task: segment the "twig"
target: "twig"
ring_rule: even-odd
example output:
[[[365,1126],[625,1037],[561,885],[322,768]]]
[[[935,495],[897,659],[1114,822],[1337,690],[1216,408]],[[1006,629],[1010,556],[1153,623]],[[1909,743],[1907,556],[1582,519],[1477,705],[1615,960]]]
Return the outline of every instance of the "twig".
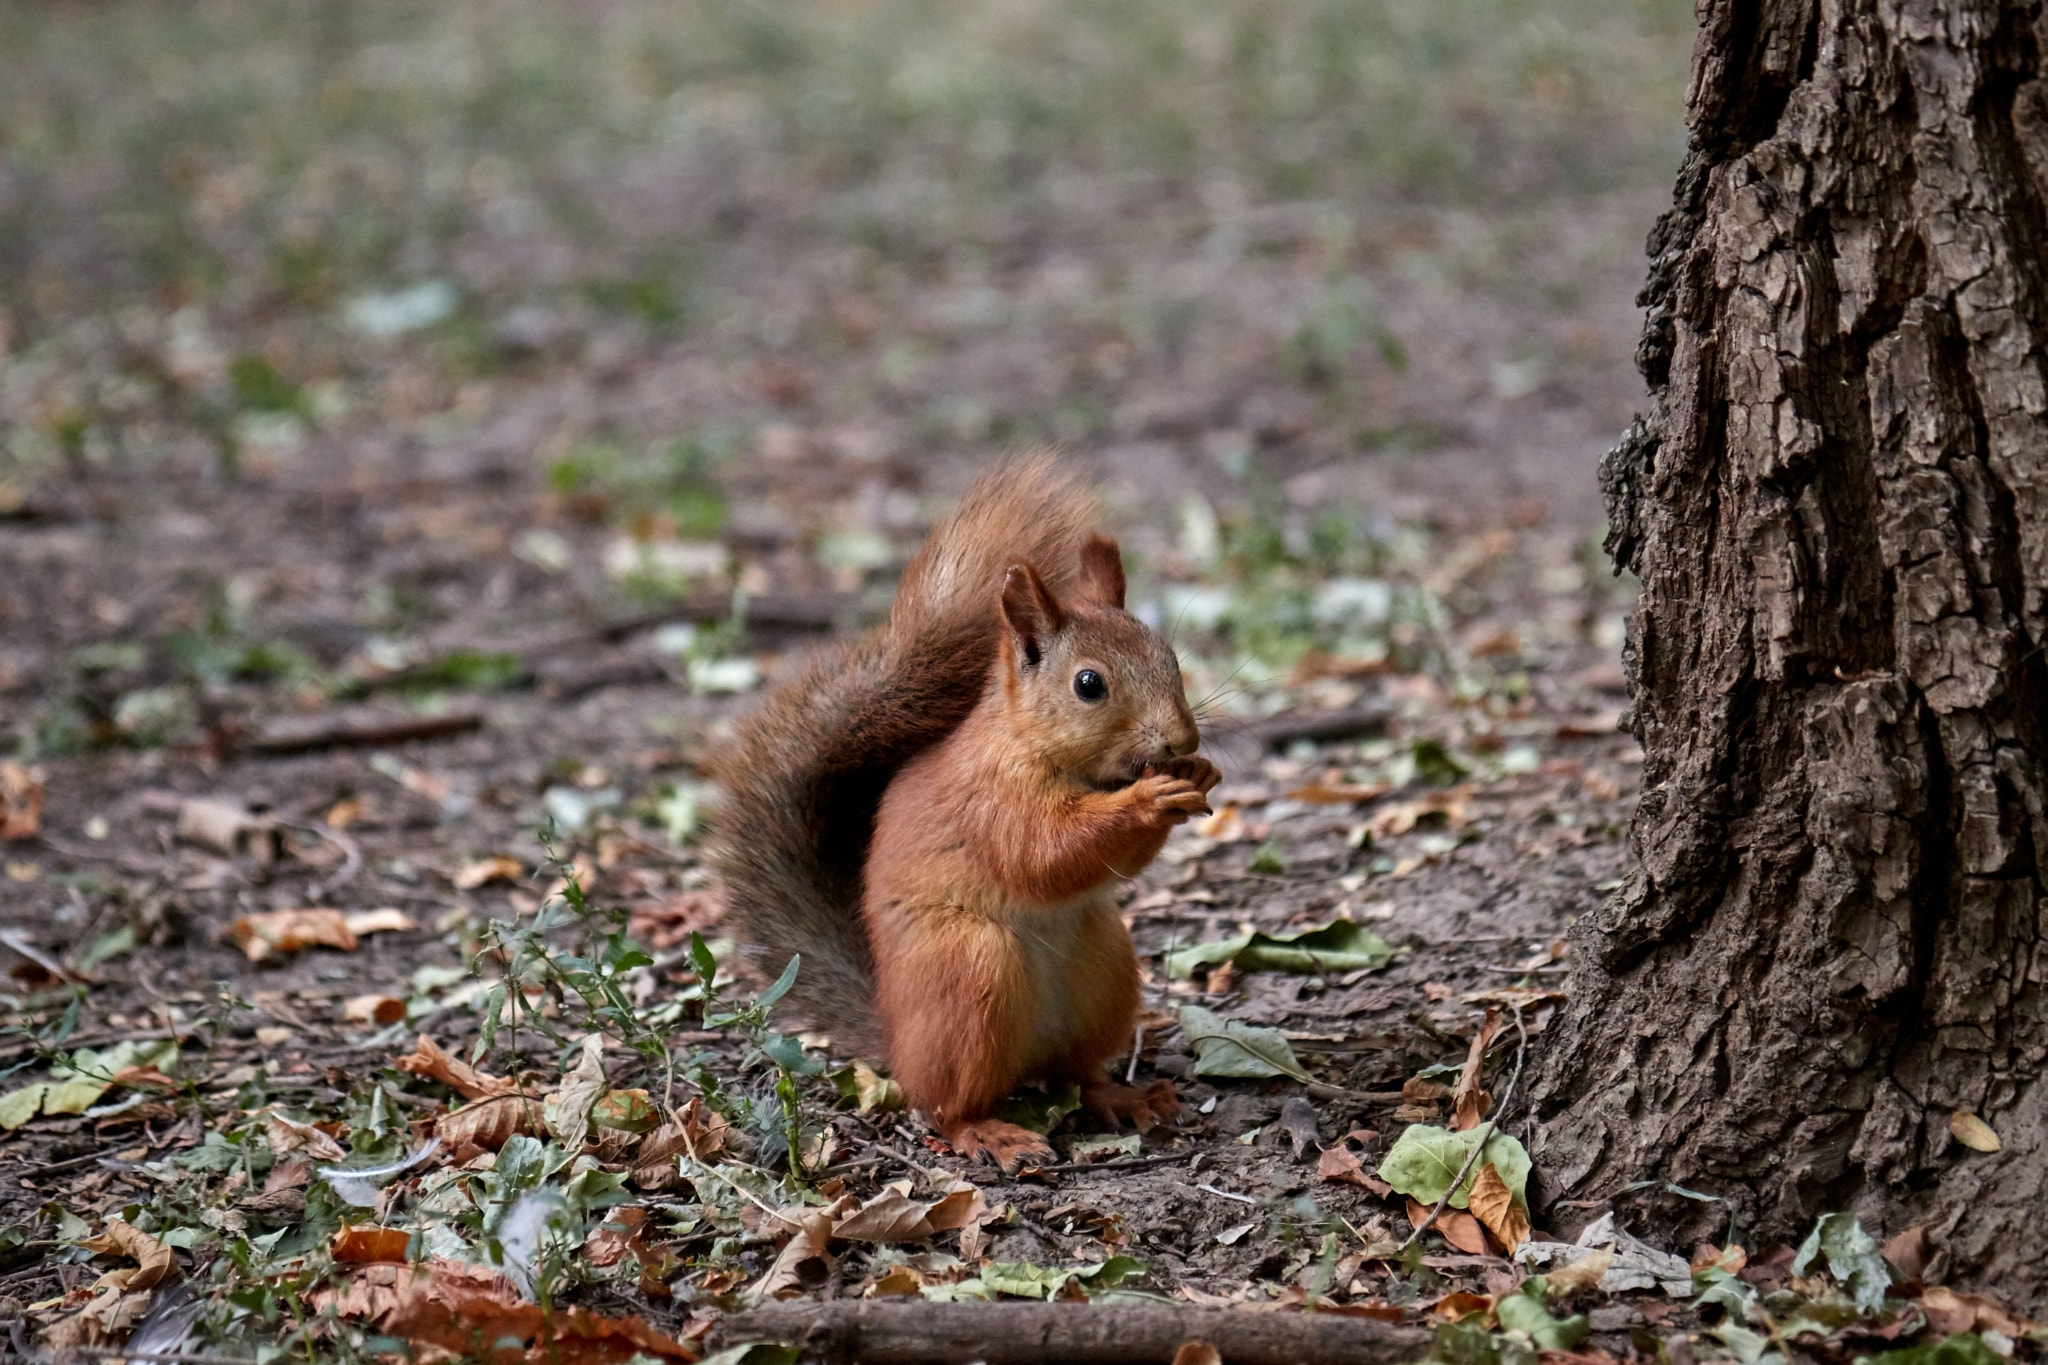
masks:
[[[1130,1085],[1134,1083],[1136,1071],[1140,1060],[1146,1027],[1141,1021],[1136,1027],[1132,1052],[1127,1070],[1125,1084]]]
[[[136,1144],[128,1143],[35,1168],[20,1174],[19,1179],[32,1180],[78,1168],[115,1155],[121,1151],[132,1149]]]
[[[1260,1203],[1257,1199],[1246,1195],[1225,1191],[1212,1185],[1204,1183],[1195,1187],[1199,1189],[1225,1199],[1256,1206]]]
[[[485,716],[477,710],[456,710],[433,716],[403,716],[347,714],[316,716],[305,722],[283,722],[268,728],[244,741],[242,747],[256,754],[283,755],[337,747],[375,747],[446,737],[482,728]]]
[[[1173,1304],[954,1303],[844,1299],[828,1303],[796,1301],[766,1304],[718,1323],[709,1344],[716,1350],[748,1342],[774,1341],[799,1345],[808,1357],[855,1360],[887,1365],[978,1360],[994,1365],[1037,1365],[1041,1362],[1171,1362],[1187,1341],[1205,1341],[1234,1365],[1296,1365],[1307,1360],[1333,1365],[1392,1365],[1421,1357],[1429,1340],[1423,1329],[1333,1314],[1256,1313]]]
[[[1248,724],[1244,729],[1267,749],[1282,749],[1297,740],[1328,741],[1344,740],[1383,733],[1393,714],[1393,708],[1383,703],[1372,703],[1334,711],[1286,713]]]
[[[1514,1004],[1513,1009],[1518,1038],[1514,1067],[1500,1103],[1486,1121],[1478,1139],[1456,1176],[1429,1214],[1412,1232],[1402,1244],[1404,1251],[1434,1224],[1454,1193],[1462,1187],[1467,1177],[1490,1141],[1500,1116],[1509,1106],[1521,1073],[1526,1047],[1526,1036],[1520,1004]]]

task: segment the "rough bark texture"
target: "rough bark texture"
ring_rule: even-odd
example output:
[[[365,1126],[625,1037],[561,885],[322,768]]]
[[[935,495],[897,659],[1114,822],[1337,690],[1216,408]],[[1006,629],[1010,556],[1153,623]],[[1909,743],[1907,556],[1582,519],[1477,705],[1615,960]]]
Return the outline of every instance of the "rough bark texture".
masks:
[[[1661,1177],[1729,1197],[1751,1244],[1802,1235],[1818,1211],[1853,1209],[1875,1230],[1926,1224],[1950,1271],[2048,1308],[2040,1222],[2048,1207],[2048,1020],[2043,763],[2048,757],[2048,219],[2048,21],[2039,5],[1970,0],[1704,0],[1688,108],[1693,140],[1671,209],[1654,230],[1641,365],[1655,404],[1604,467],[1614,557],[1644,583],[1628,661],[1647,766],[1632,840],[1641,866],[1618,896],[1575,928],[1574,1003],[1544,1076],[1536,1144],[1546,1199],[1604,1197],[1637,1178]],[[1996,1155],[1967,1150],[1950,1137],[1956,1110],[1981,1115],[2005,1142]]]

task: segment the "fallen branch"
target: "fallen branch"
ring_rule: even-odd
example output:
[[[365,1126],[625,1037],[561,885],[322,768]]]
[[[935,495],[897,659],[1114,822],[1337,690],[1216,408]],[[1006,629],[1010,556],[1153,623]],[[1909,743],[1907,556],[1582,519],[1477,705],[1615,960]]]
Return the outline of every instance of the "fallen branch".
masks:
[[[710,1334],[713,1349],[766,1340],[794,1344],[827,1360],[872,1362],[881,1365],[978,1360],[994,1365],[1035,1365],[1039,1362],[1171,1362],[1183,1344],[1206,1341],[1233,1365],[1399,1365],[1420,1358],[1430,1339],[1425,1331],[1367,1319],[1329,1314],[1236,1311],[1180,1305],[1032,1303],[947,1303],[920,1301],[793,1301],[765,1305],[723,1321]]]
[[[743,608],[744,620],[748,630],[830,631],[843,619],[858,612],[864,599],[857,593],[818,593],[814,594],[768,594],[746,597]],[[613,644],[668,623],[716,624],[732,617],[733,601],[731,595],[717,594],[681,601],[653,611],[620,618],[597,628],[596,636]]]
[[[1392,708],[1382,703],[1373,703],[1343,709],[1323,712],[1289,712],[1246,724],[1245,731],[1268,749],[1282,749],[1298,740],[1326,742],[1380,735],[1394,715]]]
[[[262,755],[285,755],[339,747],[376,747],[456,735],[481,728],[485,721],[482,712],[473,710],[458,710],[430,716],[397,716],[344,713],[315,716],[302,721],[284,721],[273,724],[243,742],[242,747]]]
[[[1463,1185],[1493,1136],[1499,1117],[1508,1109],[1522,1070],[1527,1040],[1520,1004],[1513,1006],[1518,1039],[1514,1067],[1500,1102],[1488,1117],[1474,1146],[1454,1179],[1426,1218],[1416,1226],[1401,1246],[1404,1250],[1416,1242],[1437,1220],[1451,1198]]]

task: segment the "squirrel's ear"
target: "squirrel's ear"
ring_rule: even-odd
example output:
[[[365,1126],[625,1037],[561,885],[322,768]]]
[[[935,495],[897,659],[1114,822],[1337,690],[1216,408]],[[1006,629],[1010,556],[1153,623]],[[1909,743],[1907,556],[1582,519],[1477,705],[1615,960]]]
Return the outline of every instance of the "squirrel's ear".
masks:
[[[1030,563],[1018,563],[1008,567],[1001,597],[1001,609],[1022,661],[1030,667],[1040,663],[1047,641],[1065,625],[1065,614]]]
[[[1099,534],[1091,534],[1081,548],[1075,588],[1076,596],[1099,605],[1120,610],[1125,606],[1126,584],[1119,546],[1112,538]]]

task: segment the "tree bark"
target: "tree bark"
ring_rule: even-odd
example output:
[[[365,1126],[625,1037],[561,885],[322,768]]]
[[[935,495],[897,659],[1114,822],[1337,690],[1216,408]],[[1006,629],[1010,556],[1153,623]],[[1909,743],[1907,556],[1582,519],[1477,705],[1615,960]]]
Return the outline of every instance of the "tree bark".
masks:
[[[1751,1246],[1802,1236],[1818,1212],[1851,1209],[1875,1232],[1926,1224],[1943,1271],[2048,1308],[2048,1261],[2038,1250],[2048,1199],[2047,817],[2048,677],[2048,215],[2048,21],[2038,0],[1703,0],[1688,111],[1692,139],[1672,207],[1653,232],[1641,365],[1654,405],[1603,466],[1613,557],[1643,581],[1627,659],[1646,766],[1632,838],[1639,867],[1615,898],[1575,926],[1572,1005],[1543,1072],[1535,1146],[1546,1199],[1599,1199],[1646,1178],[1723,1195]],[[1951,1137],[1958,1111],[1989,1122],[2004,1150],[1979,1153]]]

